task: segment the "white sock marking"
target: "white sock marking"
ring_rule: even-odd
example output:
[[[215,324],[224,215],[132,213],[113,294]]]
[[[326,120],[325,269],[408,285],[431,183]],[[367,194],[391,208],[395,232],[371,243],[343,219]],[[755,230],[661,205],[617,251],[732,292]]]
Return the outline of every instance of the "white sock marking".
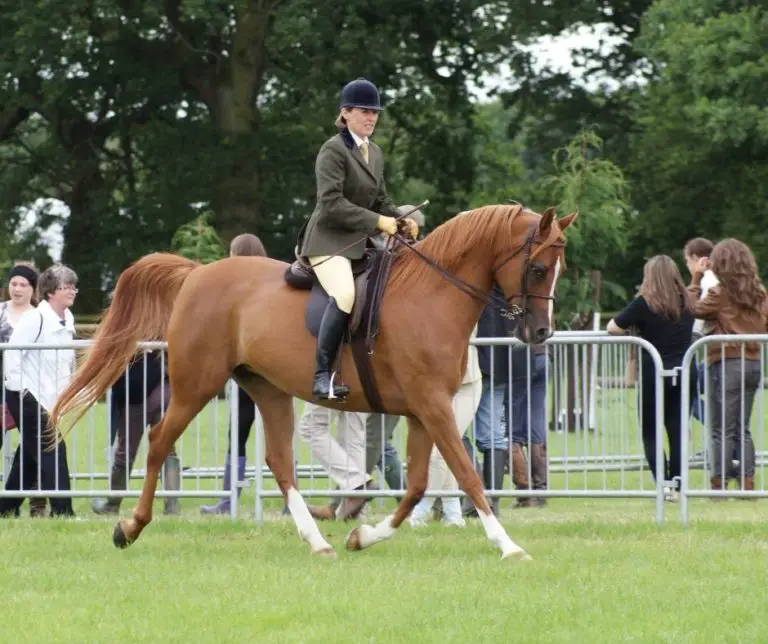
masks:
[[[395,515],[389,515],[375,526],[371,526],[366,524],[361,525],[358,529],[361,548],[366,548],[376,543],[390,539],[394,535],[396,530],[392,527],[391,523]]]
[[[487,515],[482,511],[478,509],[478,514],[487,536],[502,552],[502,558],[506,558],[511,556],[519,558],[527,558],[526,551],[510,539],[503,527],[493,513]]]
[[[321,535],[315,521],[311,515],[303,498],[295,488],[290,488],[287,495],[287,500],[288,506],[301,538],[308,542],[313,552],[332,548],[328,542]]]

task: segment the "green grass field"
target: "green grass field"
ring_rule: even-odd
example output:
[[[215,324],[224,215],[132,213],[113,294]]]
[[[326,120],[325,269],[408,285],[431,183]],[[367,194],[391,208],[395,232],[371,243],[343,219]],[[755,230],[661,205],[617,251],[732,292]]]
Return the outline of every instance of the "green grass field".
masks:
[[[261,526],[245,520],[182,518],[159,517],[130,549],[120,552],[111,545],[112,520],[91,518],[80,522],[24,519],[4,522],[0,531],[3,565],[0,572],[6,618],[0,633],[2,642],[462,642],[765,642],[765,564],[768,548],[762,503],[698,501],[697,519],[685,532],[675,521],[658,528],[652,521],[651,501],[612,501],[554,500],[546,509],[504,510],[502,519],[513,537],[535,556],[531,562],[501,561],[475,521],[463,530],[435,525],[417,532],[405,524],[393,540],[359,553],[346,553],[342,545],[348,525],[322,525],[323,531],[339,553],[337,561],[311,558],[289,519],[274,519]]]
[[[75,508],[82,521],[20,519],[0,522],[1,580],[7,617],[0,629],[0,642],[496,642],[766,642],[764,610],[768,594],[764,584],[768,543],[764,502],[692,500],[690,528],[681,528],[678,505],[666,504],[666,524],[654,524],[654,500],[553,499],[545,509],[512,510],[512,500],[502,501],[502,520],[513,538],[533,555],[533,562],[502,561],[475,521],[462,530],[434,524],[418,532],[405,523],[394,539],[359,553],[346,553],[342,543],[350,525],[324,524],[320,527],[340,556],[335,560],[312,559],[289,518],[280,517],[281,499],[267,499],[264,525],[252,522],[253,488],[246,490],[240,503],[243,519],[199,518],[198,507],[205,499],[184,499],[182,518],[163,517],[158,500],[155,520],[132,548],[118,552],[110,542],[114,519],[94,517],[88,499],[76,499]],[[640,454],[632,392],[612,390],[603,393],[603,416],[595,433],[550,433],[550,457]],[[184,465],[221,466],[226,448],[225,405],[212,402],[178,446]],[[654,489],[648,471],[585,471],[576,467],[550,475],[552,489]],[[67,439],[74,471],[105,471],[106,432],[102,405]],[[184,489],[218,489],[221,481],[184,476]],[[370,505],[369,522],[384,515],[393,501],[378,500]],[[105,480],[77,480],[77,489],[104,489]],[[326,488],[326,480],[304,481],[299,487]],[[692,485],[704,488],[703,473],[692,472]],[[761,423],[754,423],[759,450],[764,444]],[[305,446],[298,445],[300,462],[310,462]],[[128,515],[135,501],[126,501],[121,514]],[[144,467],[144,444],[137,465]],[[701,446],[699,434],[691,449]],[[405,456],[400,434],[397,445]]]

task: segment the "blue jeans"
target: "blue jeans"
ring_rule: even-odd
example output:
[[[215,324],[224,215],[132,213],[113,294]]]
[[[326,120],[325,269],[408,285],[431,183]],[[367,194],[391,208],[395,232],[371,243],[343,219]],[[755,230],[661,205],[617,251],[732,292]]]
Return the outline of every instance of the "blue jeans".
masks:
[[[546,373],[547,355],[531,355],[530,372],[530,386],[527,378],[518,378],[512,380],[511,394],[505,389],[505,403],[508,421],[508,432],[513,442],[521,445],[538,444],[545,444],[547,439],[546,416]]]
[[[477,449],[481,451],[496,450],[508,450],[508,438],[501,422],[502,409],[507,388],[507,383],[495,383],[492,390],[490,379],[483,376],[481,396],[475,417],[474,439]]]

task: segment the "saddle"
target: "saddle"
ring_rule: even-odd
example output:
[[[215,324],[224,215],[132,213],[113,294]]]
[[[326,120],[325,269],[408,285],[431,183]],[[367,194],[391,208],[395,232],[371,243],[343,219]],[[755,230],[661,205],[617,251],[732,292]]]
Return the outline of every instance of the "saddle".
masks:
[[[351,263],[355,284],[355,301],[349,318],[347,334],[340,347],[338,362],[345,343],[350,345],[363,389],[369,404],[375,412],[385,413],[378,390],[370,361],[379,331],[379,319],[381,303],[395,253],[387,247],[376,247],[366,248],[364,257]],[[305,312],[305,324],[307,329],[314,337],[318,336],[320,325],[329,297],[318,281],[311,266],[297,254],[297,259],[285,270],[284,279],[291,288],[311,291]]]

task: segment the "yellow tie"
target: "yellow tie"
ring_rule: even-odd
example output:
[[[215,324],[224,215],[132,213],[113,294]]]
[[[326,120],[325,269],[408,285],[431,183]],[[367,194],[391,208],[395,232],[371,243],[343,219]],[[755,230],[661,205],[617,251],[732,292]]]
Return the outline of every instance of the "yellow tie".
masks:
[[[367,165],[369,162],[368,145],[368,141],[363,141],[360,145],[360,150],[363,157]]]

